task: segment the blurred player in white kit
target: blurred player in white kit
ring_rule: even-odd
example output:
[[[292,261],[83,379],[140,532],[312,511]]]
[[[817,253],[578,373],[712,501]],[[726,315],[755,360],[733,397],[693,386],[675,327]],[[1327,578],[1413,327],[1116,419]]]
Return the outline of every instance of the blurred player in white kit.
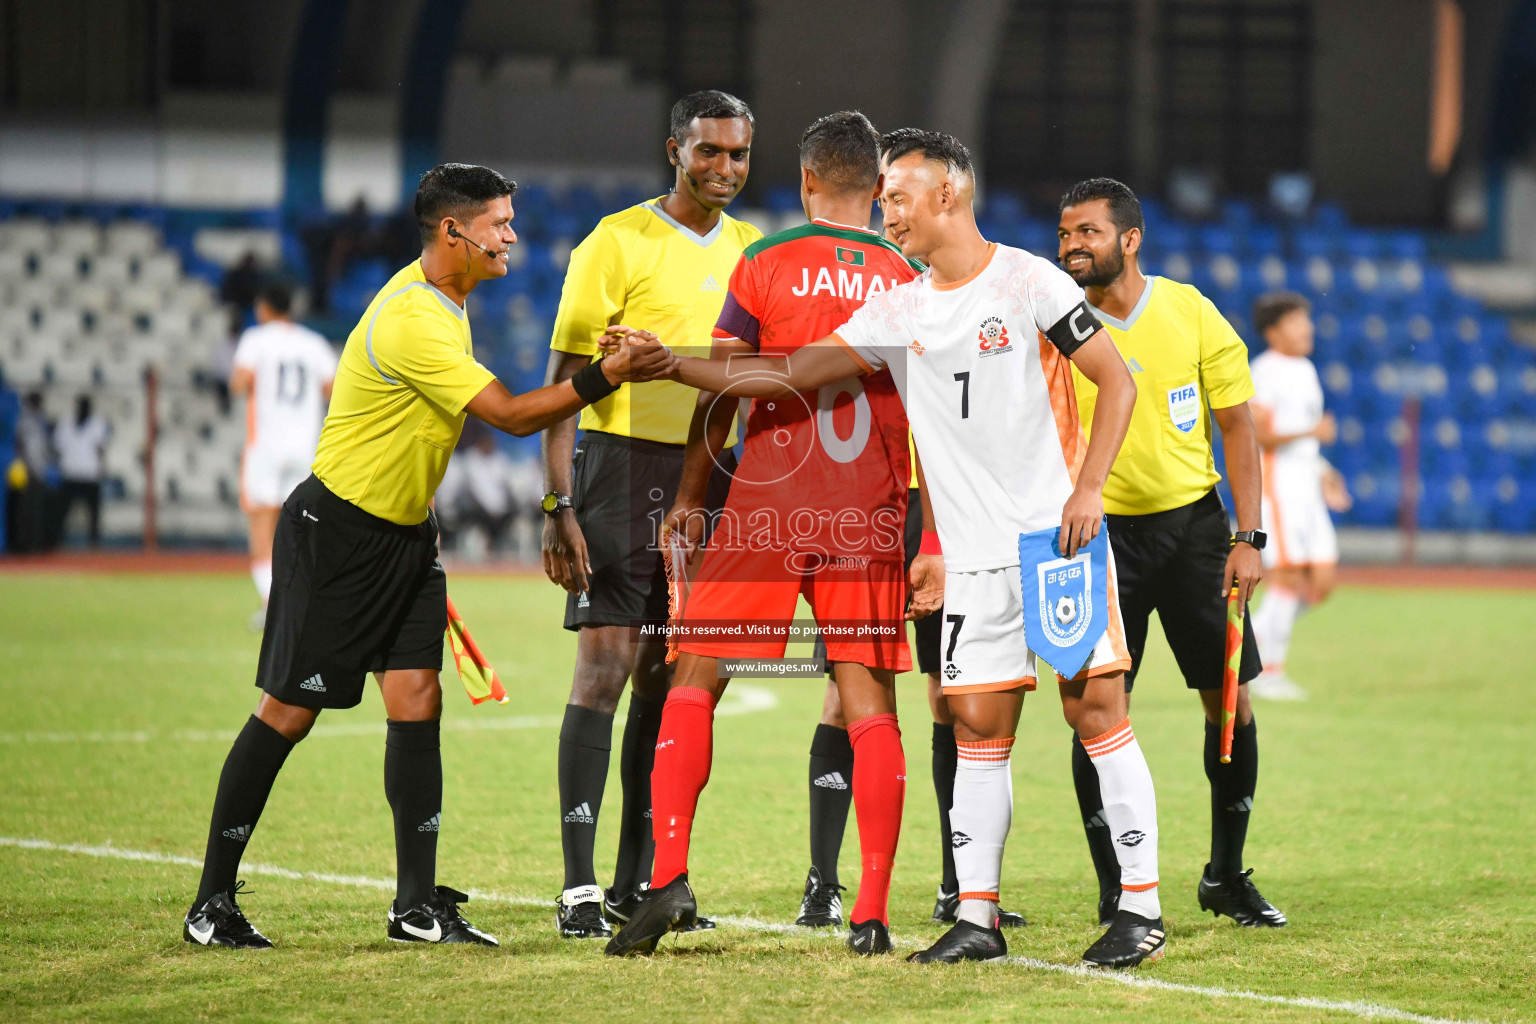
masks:
[[[1293,626],[1301,611],[1326,599],[1335,585],[1338,551],[1330,511],[1346,511],[1352,503],[1341,475],[1321,456],[1320,446],[1332,443],[1337,433],[1333,415],[1324,411],[1324,395],[1312,360],[1314,329],[1308,300],[1291,292],[1274,292],[1257,299],[1252,316],[1254,331],[1263,338],[1268,348],[1250,363],[1255,395],[1251,402],[1259,442],[1263,452],[1263,523],[1272,540],[1263,553],[1266,570],[1265,597],[1252,619],[1264,670],[1250,685],[1253,697],[1304,701],[1307,692],[1288,677],[1285,667]]]
[[[261,286],[255,304],[256,325],[243,332],[234,354],[230,391],[247,397],[246,440],[241,463],[241,505],[249,520],[249,544],[252,577],[262,602],[262,610],[251,617],[252,629],[261,629],[272,582],[272,544],[278,513],[289,493],[309,475],[339,360],[326,338],[291,320],[292,290],[286,282],[272,279]]]

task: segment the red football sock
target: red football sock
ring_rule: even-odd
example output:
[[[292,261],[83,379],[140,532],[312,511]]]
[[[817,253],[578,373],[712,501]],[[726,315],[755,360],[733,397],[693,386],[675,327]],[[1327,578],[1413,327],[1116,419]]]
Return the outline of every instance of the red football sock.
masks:
[[[873,715],[848,724],[848,735],[854,751],[853,792],[861,849],[862,873],[850,923],[877,919],[888,925],[888,901],[893,863],[900,831],[905,789],[905,761],[896,714]]]
[[[715,697],[702,688],[679,686],[669,691],[662,713],[651,783],[655,852],[651,880],[653,889],[663,887],[688,870],[687,862],[692,823],[699,795],[708,781],[712,762],[712,731]]]

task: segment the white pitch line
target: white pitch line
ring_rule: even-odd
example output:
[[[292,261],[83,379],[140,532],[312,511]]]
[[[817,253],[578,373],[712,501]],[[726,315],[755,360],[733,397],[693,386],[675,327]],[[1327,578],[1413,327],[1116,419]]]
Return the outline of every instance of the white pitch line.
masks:
[[[238,736],[238,730],[220,729],[216,730],[178,729],[161,732],[154,729],[133,730],[29,731],[0,732],[0,744],[73,743],[147,743],[163,739],[175,742],[231,742]],[[466,718],[453,717],[442,721],[441,727],[444,732],[471,732],[555,728],[563,722],[560,715],[499,715],[489,709],[485,714]],[[736,684],[727,690],[716,710],[716,717],[736,716],[769,710],[777,706],[778,698],[771,690],[747,684]],[[316,724],[308,738],[332,738],[386,734],[386,724],[378,722]]]
[[[1365,1019],[1401,1021],[1413,1024],[1486,1024],[1474,1019],[1439,1018],[1363,1001],[1340,1001],[1304,996],[1285,996],[1166,981],[1139,973],[1115,972],[1015,956],[1007,962],[1030,969],[1074,976],[1085,980],[1220,999],[1228,999],[1341,1013]],[[201,869],[202,861],[191,857],[103,845],[63,844],[41,839],[0,836],[0,847],[180,866]],[[397,887],[395,881],[359,876],[294,870],[272,865],[244,862],[240,873],[392,892]],[[785,934],[812,934],[794,925],[767,921],[745,916],[723,915],[714,918],[719,924],[741,930]],[[474,899],[511,905],[548,908],[554,900],[469,889],[468,894]],[[915,946],[913,939],[898,941],[900,946]]]

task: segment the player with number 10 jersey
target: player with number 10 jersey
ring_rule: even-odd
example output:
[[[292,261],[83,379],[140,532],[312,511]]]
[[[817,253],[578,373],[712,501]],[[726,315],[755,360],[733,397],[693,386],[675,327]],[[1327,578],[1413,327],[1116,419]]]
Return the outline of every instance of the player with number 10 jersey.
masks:
[[[903,531],[910,471],[905,410],[890,372],[837,382],[785,398],[753,400],[748,420],[744,452],[700,571],[681,614],[681,651],[712,657],[781,657],[786,643],[782,632],[770,639],[690,640],[690,626],[713,621],[780,623],[792,618],[797,596],[803,592],[822,625],[865,623],[881,627],[877,636],[826,636],[829,659],[900,671],[911,669],[904,625]],[[764,355],[786,355],[832,332],[866,301],[917,277],[918,270],[896,247],[869,229],[818,221],[768,236],[747,248],[737,266],[714,335],[719,341],[741,341]]]

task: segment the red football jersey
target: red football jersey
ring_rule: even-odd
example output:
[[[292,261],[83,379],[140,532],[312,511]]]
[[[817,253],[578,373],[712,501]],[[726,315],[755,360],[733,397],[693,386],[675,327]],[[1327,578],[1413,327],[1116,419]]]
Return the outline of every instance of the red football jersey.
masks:
[[[737,541],[752,547],[900,560],[910,474],[907,417],[889,370],[782,398],[752,400],[743,455],[733,479],[720,530],[710,544]],[[915,278],[920,271],[902,256],[899,249],[872,231],[818,221],[765,237],[747,248],[734,270],[714,337],[746,341],[764,355],[786,355],[836,331],[866,299]]]

